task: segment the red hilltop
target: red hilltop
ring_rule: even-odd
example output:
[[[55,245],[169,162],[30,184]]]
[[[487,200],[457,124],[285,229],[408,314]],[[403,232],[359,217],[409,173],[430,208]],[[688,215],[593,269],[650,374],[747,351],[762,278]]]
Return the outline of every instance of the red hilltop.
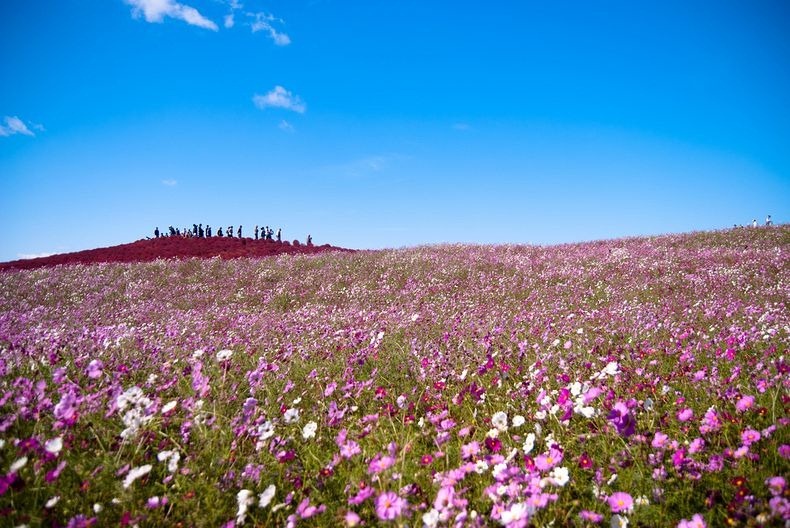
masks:
[[[305,245],[296,241],[292,243],[226,237],[190,238],[177,236],[140,240],[132,243],[36,258],[0,263],[0,270],[21,269],[29,269],[67,264],[87,264],[117,262],[144,262],[160,259],[210,258],[217,257],[224,259],[247,257],[266,257],[284,254],[312,254],[330,251],[354,251],[327,245]]]

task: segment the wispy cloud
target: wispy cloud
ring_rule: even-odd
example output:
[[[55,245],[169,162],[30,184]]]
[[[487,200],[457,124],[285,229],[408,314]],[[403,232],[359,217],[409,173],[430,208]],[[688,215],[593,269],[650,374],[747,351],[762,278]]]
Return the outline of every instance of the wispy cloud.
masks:
[[[173,179],[165,179],[161,181],[162,184],[168,187],[173,187],[177,185],[177,180]]]
[[[359,158],[343,163],[335,165],[329,165],[321,167],[317,172],[329,175],[333,175],[356,179],[372,177],[378,174],[387,173],[393,166],[398,164],[398,162],[409,159],[408,156],[397,154],[385,154],[381,155],[373,155]]]
[[[292,124],[285,120],[281,120],[278,126],[280,129],[286,132],[294,132],[295,130]]]
[[[453,126],[454,129],[460,131],[468,131],[472,128],[471,127],[468,123],[458,122],[460,123],[455,123]]]
[[[306,105],[299,96],[294,95],[283,87],[278,85],[269,92],[264,95],[256,94],[253,97],[253,101],[256,107],[263,109],[270,107],[287,109],[301,114],[306,111]]]
[[[257,13],[246,13],[250,16],[254,17],[254,21],[251,24],[251,28],[253,33],[264,31],[268,33],[276,45],[281,46],[285,46],[291,43],[291,41],[288,35],[278,31],[274,28],[273,23],[283,23],[283,20],[277,18],[270,14],[259,12]]]
[[[5,137],[17,134],[31,136],[35,135],[30,129],[22,120],[15,116],[5,116],[3,120],[5,124],[0,126],[0,135]],[[39,130],[44,130],[41,125],[30,125]]]
[[[47,257],[55,254],[53,253],[45,252],[43,253],[17,253],[17,258],[20,259],[30,259]]]
[[[196,9],[190,6],[179,3],[174,0],[125,0],[127,4],[131,5],[133,8],[132,12],[135,17],[143,16],[147,22],[162,22],[165,17],[168,17],[181,20],[189,24],[214,31],[218,31],[218,26],[211,20],[205,17]]]

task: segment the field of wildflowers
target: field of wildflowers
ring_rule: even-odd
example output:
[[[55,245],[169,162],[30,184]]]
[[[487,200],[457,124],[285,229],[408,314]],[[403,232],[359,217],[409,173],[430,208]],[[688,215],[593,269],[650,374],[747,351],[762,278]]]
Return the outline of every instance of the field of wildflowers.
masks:
[[[386,251],[283,256],[267,259],[158,260],[146,263],[79,265],[0,273],[0,525],[5,526],[422,526],[787,526],[790,521],[789,361],[790,226],[781,226],[543,247],[448,245]]]

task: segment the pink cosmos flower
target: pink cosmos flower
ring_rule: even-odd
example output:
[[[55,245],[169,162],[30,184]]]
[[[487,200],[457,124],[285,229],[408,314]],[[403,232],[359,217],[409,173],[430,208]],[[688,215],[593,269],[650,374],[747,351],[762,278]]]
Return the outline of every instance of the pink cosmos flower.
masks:
[[[760,432],[753,429],[747,429],[742,432],[741,437],[742,441],[745,446],[749,446],[754,443],[760,440],[761,437]]]
[[[682,519],[676,528],[706,528],[706,524],[703,517],[699,514],[694,514],[691,520]]]
[[[691,441],[689,448],[689,453],[694,454],[699,452],[703,450],[705,443],[703,439],[698,437]]]
[[[461,453],[463,459],[467,459],[479,453],[480,449],[479,443],[475,441],[466,444],[461,447]]]
[[[784,491],[786,487],[786,482],[784,478],[780,476],[774,476],[766,479],[765,483],[772,495],[775,496],[781,495]]]
[[[375,507],[377,517],[381,520],[393,520],[402,515],[408,504],[406,500],[401,498],[393,492],[388,491],[383,493],[377,497]]]
[[[651,445],[653,448],[660,449],[664,447],[668,441],[668,436],[658,430],[655,434]]]
[[[535,459],[535,466],[541,471],[546,471],[551,469],[560,463],[563,458],[563,453],[555,448],[551,448],[548,454],[544,454],[538,455]]]
[[[615,492],[607,500],[612,513],[629,512],[633,506],[633,499],[631,495],[625,492]]]
[[[736,410],[739,412],[744,412],[754,406],[755,398],[750,395],[746,395],[739,399],[735,406]]]
[[[689,420],[693,417],[693,412],[692,410],[688,408],[683,408],[685,409],[680,410],[677,415],[677,419],[682,422],[685,422]]]
[[[715,410],[711,407],[705,414],[703,418],[703,421],[699,428],[701,433],[704,434],[717,431],[721,428],[721,422]]]
[[[377,454],[369,464],[368,471],[369,474],[378,474],[382,472],[390,467],[395,464],[395,459],[388,455],[383,455]]]
[[[344,519],[346,526],[351,528],[359,526],[361,522],[360,516],[354,512],[349,510],[345,515]]]
[[[86,370],[86,372],[89,378],[94,379],[98,378],[102,375],[103,365],[102,361],[94,359],[89,364]]]
[[[578,514],[583,520],[594,523],[600,523],[604,519],[603,515],[592,511],[587,510],[583,510]]]

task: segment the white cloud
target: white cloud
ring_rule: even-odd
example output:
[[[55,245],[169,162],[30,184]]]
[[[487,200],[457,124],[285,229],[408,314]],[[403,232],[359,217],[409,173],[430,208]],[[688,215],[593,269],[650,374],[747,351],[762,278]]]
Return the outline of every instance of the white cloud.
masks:
[[[47,257],[55,254],[53,253],[45,252],[43,253],[18,253],[17,256],[18,259],[31,259]]]
[[[234,25],[234,17],[233,13],[226,15],[224,19],[224,27],[227,28],[232,28]]]
[[[5,116],[4,121],[5,125],[0,125],[0,136],[10,136],[16,134],[20,134],[29,136],[33,136],[35,135],[22,120],[15,116]],[[44,129],[41,125],[30,125],[34,128],[42,130]]]
[[[219,30],[216,24],[202,15],[193,7],[181,4],[174,0],[124,0],[133,7],[133,15],[136,17],[143,16],[149,22],[162,22],[165,17],[169,17],[185,21],[188,24],[215,31]]]
[[[165,179],[161,181],[162,184],[169,187],[173,187],[177,185],[177,180],[173,179]]]
[[[280,85],[274,87],[271,91],[264,95],[255,94],[253,97],[254,104],[260,109],[264,109],[268,107],[282,108],[302,114],[306,111],[306,105],[299,97],[294,95]]]
[[[294,132],[295,130],[292,124],[291,124],[285,120],[281,120],[278,126],[280,129],[286,132]]]
[[[272,25],[273,22],[283,22],[282,20],[276,18],[270,14],[259,12],[257,13],[248,13],[248,15],[254,17],[255,21],[251,23],[251,28],[253,33],[264,31],[268,32],[275,44],[279,46],[284,46],[290,44],[291,40],[287,34],[279,32]]]

